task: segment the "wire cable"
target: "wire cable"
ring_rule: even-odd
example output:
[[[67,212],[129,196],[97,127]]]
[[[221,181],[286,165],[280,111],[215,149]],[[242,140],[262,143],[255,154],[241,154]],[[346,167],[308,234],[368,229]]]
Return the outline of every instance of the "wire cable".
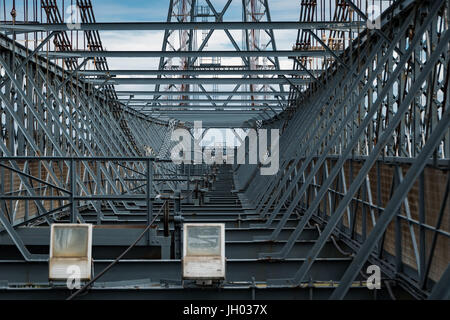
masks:
[[[146,227],[144,230],[134,242],[120,255],[104,269],[96,276],[82,287],[66,299],[67,300],[71,300],[88,289],[91,285],[101,277],[110,269],[116,264],[138,243],[147,232],[152,225],[160,214],[164,206],[162,206],[158,213],[156,215],[153,219]],[[165,204],[167,201],[166,199]]]

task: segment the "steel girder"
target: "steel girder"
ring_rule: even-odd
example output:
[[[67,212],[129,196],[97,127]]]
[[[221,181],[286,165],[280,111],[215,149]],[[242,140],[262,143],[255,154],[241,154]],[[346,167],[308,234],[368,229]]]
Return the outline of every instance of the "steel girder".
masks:
[[[326,241],[337,236],[352,243],[356,257],[331,298],[343,298],[350,283],[368,259],[382,265],[394,277],[401,279],[417,297],[427,297],[434,282],[445,281],[444,268],[431,277],[430,266],[437,251],[436,240],[439,233],[442,238],[440,250],[449,242],[449,230],[441,225],[449,191],[443,189],[445,182],[440,185],[439,210],[432,213],[425,206],[425,177],[434,167],[444,174],[449,170],[448,69],[448,23],[444,20],[448,10],[445,2],[417,3],[398,13],[397,25],[385,22],[383,28],[364,38],[358,49],[359,61],[347,53],[345,60],[335,62],[336,76],[329,76],[326,92],[321,86],[310,86],[301,105],[291,115],[280,142],[280,154],[287,154],[280,162],[280,170],[276,176],[248,176],[251,166],[238,166],[235,176],[241,186],[247,184],[242,196],[252,204],[248,207],[267,219],[265,223],[252,226],[260,228],[271,224],[282,208],[286,208],[270,237],[258,237],[254,239],[275,240],[288,218],[300,213],[302,218],[283,249],[276,253],[261,254],[261,259],[284,259],[290,251],[293,243],[311,221],[319,221],[324,228],[318,241],[308,254],[308,258],[292,279],[274,280],[268,282],[274,286],[297,285],[307,280],[305,276]],[[409,165],[396,164],[392,173],[392,191],[388,202],[381,202],[383,189],[380,173],[384,169],[385,157],[411,158]],[[394,243],[393,259],[386,258],[387,227],[394,225],[395,238],[387,238]],[[420,187],[418,192],[420,200],[418,207],[412,208],[412,186],[419,180]],[[425,224],[426,210],[437,217],[437,225]],[[405,232],[408,236],[408,256],[403,252]],[[269,121],[263,127],[276,127],[280,121]],[[442,159],[442,166],[435,167],[431,158]],[[415,12],[424,13],[419,19]],[[402,170],[408,170],[405,179]]]
[[[92,88],[86,92],[86,85],[72,77],[74,73],[65,71],[56,66],[41,64],[36,55],[41,46],[31,53],[18,45],[14,47],[5,46],[0,62],[5,74],[2,83],[4,93],[0,93],[2,121],[2,138],[0,145],[3,157],[30,155],[40,156],[44,155],[107,156],[138,156],[136,152],[129,148],[129,137],[111,114],[107,99],[92,94]],[[150,169],[143,163],[124,160],[122,163],[108,162],[89,163],[87,159],[76,164],[70,159],[60,161],[53,159],[45,161],[41,159],[8,160],[10,167],[2,160],[1,174],[2,181],[10,180],[9,188],[1,184],[2,194],[9,196],[9,200],[1,200],[0,207],[3,224],[27,260],[41,259],[40,256],[31,255],[21,243],[14,230],[18,224],[33,224],[42,220],[52,223],[56,215],[72,213],[73,221],[83,219],[77,213],[77,206],[90,205],[96,210],[101,221],[101,202],[87,198],[75,204],[74,188],[85,195],[102,193],[105,197],[106,203],[114,212],[118,213],[117,204],[107,199],[107,194],[119,194],[137,189],[136,183],[129,180]],[[146,125],[151,128],[160,126],[135,113],[123,112],[123,115],[132,119],[135,125],[141,126]],[[155,148],[162,143],[162,137],[158,135],[159,130],[155,130],[152,140],[140,145],[143,151],[147,145]],[[24,216],[16,216],[19,201],[14,200],[15,195],[24,201],[28,196],[35,200],[25,201]],[[44,198],[60,195],[62,200],[49,201]],[[9,51],[13,48],[15,53],[14,60],[10,59]],[[157,184],[150,180],[155,190],[160,190]],[[18,61],[14,72],[9,67]],[[38,188],[32,185],[37,182]],[[29,178],[35,181],[30,183]],[[67,199],[68,192],[71,196]]]
[[[150,95],[154,96],[160,93],[160,94],[165,96],[188,95],[199,95],[203,93],[202,92],[198,92],[186,91],[182,92],[168,91],[159,91],[161,92],[153,91],[147,91],[143,90],[139,91],[120,91],[120,90],[116,92],[120,96],[129,96]],[[219,91],[215,92],[209,91],[211,92],[203,92],[206,95],[211,95],[213,94],[219,96],[227,96],[231,95],[236,96],[248,96],[252,92],[246,91],[240,91],[236,92],[228,91]],[[285,96],[289,94],[286,92],[274,92],[274,95]],[[252,94],[256,96],[257,95],[268,95],[264,92],[253,92]]]
[[[441,253],[448,248],[450,233],[448,228],[449,158],[450,152],[448,66],[448,2],[399,1],[383,16],[381,29],[361,31],[356,40],[352,38],[360,22],[352,22],[356,14],[365,21],[369,18],[349,0],[345,0],[336,8],[334,21],[315,21],[314,14],[324,2],[303,2],[294,59],[295,79],[285,78],[266,80],[290,84],[289,108],[284,111],[286,93],[271,87],[269,93],[257,90],[238,91],[239,87],[220,91],[201,89],[196,93],[186,88],[173,92],[162,90],[113,92],[119,96],[149,95],[151,114],[167,121],[157,121],[140,113],[147,107],[132,105],[132,97],[123,102],[113,96],[108,78],[95,80],[100,87],[78,78],[87,59],[65,71],[46,60],[40,46],[32,52],[2,36],[0,63],[5,74],[0,81],[0,152],[0,218],[5,230],[26,261],[33,261],[34,270],[42,269],[44,257],[30,254],[17,227],[60,221],[109,221],[111,211],[117,221],[147,223],[152,217],[154,196],[160,192],[190,187],[176,165],[152,158],[142,159],[140,155],[165,157],[173,143],[170,138],[173,129],[182,124],[169,120],[176,118],[190,122],[202,117],[210,126],[240,124],[251,118],[262,121],[262,129],[282,128],[280,170],[276,176],[260,176],[256,165],[240,165],[235,167],[235,186],[246,209],[259,217],[254,220],[237,219],[257,235],[242,251],[262,243],[263,253],[251,261],[265,268],[271,263],[290,270],[290,279],[268,280],[268,290],[281,291],[289,287],[306,286],[310,271],[331,268],[320,256],[324,247],[339,240],[347,245],[341,254],[354,256],[340,259],[339,287],[331,286],[323,297],[343,298],[366,262],[380,265],[387,276],[397,280],[416,297],[443,298],[448,297],[448,262]],[[180,21],[161,27],[168,32],[178,30],[189,35],[180,46],[186,48],[170,55],[182,58],[186,66],[170,73],[165,58],[156,74],[163,83],[161,75],[180,75],[200,84],[205,83],[194,65],[201,55],[215,57],[219,53],[202,51],[213,31],[222,28],[243,60],[242,81],[252,85],[259,81],[254,75],[280,75],[276,47],[262,53],[254,46],[255,30],[263,30],[271,36],[268,45],[274,45],[272,28],[288,28],[270,21],[267,1],[243,1],[246,19],[253,19],[259,4],[268,21],[229,24],[221,21],[230,1],[221,12],[205,0],[215,22],[196,22],[194,0],[186,11],[192,21]],[[283,107],[267,113],[272,105],[255,110],[233,111],[231,95],[276,97]],[[7,31],[30,32],[33,27],[55,28],[43,41],[57,37],[63,47],[70,44],[61,32],[67,31],[59,24],[1,25]],[[182,110],[185,99],[196,95],[205,95],[213,108],[227,108],[214,114],[200,109]],[[87,24],[85,32],[92,39],[96,37],[94,28],[155,28],[154,24]],[[312,227],[318,228],[317,241],[300,251],[305,258],[293,261],[299,239],[310,233]],[[208,31],[199,49],[188,43],[193,36],[192,25],[205,27],[213,23],[218,27]],[[240,48],[227,30],[246,27],[246,48]],[[175,110],[155,110],[159,103],[168,103],[159,96],[181,96]],[[268,56],[273,66],[268,70],[255,70],[252,57]],[[104,50],[80,53],[86,56],[105,58]],[[265,279],[286,277],[278,271],[269,274],[257,273]],[[250,261],[235,274],[252,275]],[[266,240],[277,241],[273,252],[264,252],[268,246]],[[111,75],[103,68],[90,74],[102,77]],[[127,276],[126,265],[122,264],[122,276]],[[178,274],[171,263],[169,274]],[[111,109],[111,97],[119,111]],[[225,100],[215,99],[218,95],[229,97]],[[236,221],[224,218],[228,226]],[[167,82],[174,84],[179,79],[171,78]],[[130,136],[136,145],[130,149]],[[79,52],[69,50],[66,57]],[[309,70],[324,70],[320,75]],[[344,46],[340,36],[349,40]],[[215,65],[206,72],[215,73]],[[20,207],[25,215],[16,215]],[[133,54],[113,52],[109,55]],[[150,245],[150,236],[143,242]]]
[[[291,84],[296,85],[309,83],[309,80],[297,79],[288,80],[288,78],[196,78],[176,79],[160,78],[162,79],[154,78],[115,78],[106,80],[107,84],[121,85],[119,84],[128,85],[147,85],[154,84],[179,85],[184,84],[189,85],[193,84],[198,85],[219,84],[230,85],[237,84],[248,85],[253,83],[256,85],[260,84],[265,85],[276,84],[283,85],[287,85]],[[99,79],[85,79],[85,82],[95,85],[100,85],[104,84],[105,80]],[[271,95],[274,93],[270,92],[267,94]]]
[[[87,70],[81,70],[77,72],[79,75],[86,76],[94,76],[117,75],[153,75],[151,76],[160,75],[183,75],[187,76],[202,75],[305,75],[309,74],[305,71],[281,70],[245,70],[240,67],[234,68],[231,66],[226,69],[220,68],[216,69],[212,68],[205,69],[200,67],[195,69],[187,70],[178,70],[174,69],[170,70],[109,70],[105,71]],[[320,73],[313,70],[309,71],[313,73]]]
[[[256,36],[260,34],[259,27],[248,30],[245,36],[245,44],[242,49],[229,31],[231,25],[223,22],[223,16],[227,11],[232,1],[228,0],[220,11],[208,0],[203,1],[171,1],[169,5],[168,26],[172,26],[171,21],[178,17],[177,27],[173,29],[167,28],[165,32],[163,43],[163,52],[156,55],[161,57],[159,71],[167,78],[163,79],[158,74],[158,79],[148,79],[149,83],[155,84],[155,91],[160,91],[160,84],[167,84],[169,89],[183,92],[194,91],[196,96],[205,96],[213,106],[217,106],[215,92],[220,92],[218,85],[223,84],[231,84],[235,86],[226,100],[231,100],[233,93],[243,89],[243,84],[247,86],[247,91],[257,93],[249,96],[249,100],[254,100],[264,92],[269,96],[284,91],[283,84],[290,84],[288,80],[282,79],[274,79],[273,75],[280,70],[278,56],[302,54],[298,52],[285,52],[277,51],[273,32],[270,26],[271,19],[267,1],[244,1],[242,5],[244,25],[249,21],[256,22],[268,28],[263,28],[262,37]],[[207,28],[202,31],[202,36],[199,41],[197,35],[200,29],[187,29],[182,32],[180,38],[175,42],[169,38],[177,29],[189,20],[190,25],[198,24],[198,20],[202,20],[199,26],[221,25],[228,39],[235,50],[230,52],[205,50],[212,35],[217,28]],[[221,67],[221,57],[241,57],[243,64],[242,68],[246,70],[239,79],[230,79],[218,78],[216,73],[212,79],[199,78],[197,73],[187,73],[191,68],[204,69],[203,72],[210,72]],[[177,69],[181,71],[180,76],[173,77],[169,71],[175,67],[170,63],[174,57],[181,57]],[[195,113],[209,123],[220,116],[214,112],[213,116],[205,118],[201,113]],[[186,94],[180,93],[180,100],[189,100],[192,94]],[[257,62],[262,58],[266,67],[263,71]],[[158,104],[157,100],[164,96],[155,96],[149,103]],[[147,82],[147,80],[121,80],[117,79],[111,81],[138,81],[142,83]],[[152,56],[152,52],[142,52],[137,55]],[[270,84],[279,84],[279,89],[275,90]],[[199,119],[181,118],[189,122]],[[205,85],[212,85],[212,90],[205,89]],[[258,78],[265,74],[273,78]],[[226,107],[229,101],[225,101],[220,107]],[[213,23],[207,22],[210,17],[216,22]],[[180,101],[180,105],[184,105],[189,102]],[[173,117],[180,119],[177,112]],[[117,55],[131,54],[122,52]],[[193,114],[197,110],[190,108]],[[191,90],[184,90],[183,85]],[[322,54],[320,51],[312,54]],[[241,122],[236,124],[241,127]],[[198,40],[199,45],[195,45]],[[249,119],[245,118],[242,122]],[[221,125],[220,121],[216,122]]]
[[[352,22],[323,21],[319,22],[277,21],[247,22],[224,22],[220,21],[214,22],[198,22],[182,21],[178,22],[119,22],[97,23],[84,23],[80,25],[79,31],[114,31],[175,30],[191,30],[195,29],[200,30],[222,30],[226,29],[231,30],[241,30],[245,29],[249,30],[264,29],[289,29],[293,30],[302,29],[333,29],[340,30],[355,29],[359,28],[362,29],[366,27],[365,23],[356,21]],[[55,31],[70,31],[71,29],[64,23],[16,23],[14,24],[1,24],[0,30],[5,30],[18,32]]]
[[[211,50],[205,51],[192,51],[188,50],[171,52],[173,51],[113,51],[86,51],[78,50],[76,51],[51,51],[44,53],[51,59],[65,59],[93,57],[127,58],[156,58],[160,57],[173,58],[181,57],[186,58],[211,57],[283,57],[328,56],[332,55],[325,50],[303,50],[305,51],[296,50],[292,51],[288,50],[279,50],[257,51],[248,50],[230,51],[215,51]]]

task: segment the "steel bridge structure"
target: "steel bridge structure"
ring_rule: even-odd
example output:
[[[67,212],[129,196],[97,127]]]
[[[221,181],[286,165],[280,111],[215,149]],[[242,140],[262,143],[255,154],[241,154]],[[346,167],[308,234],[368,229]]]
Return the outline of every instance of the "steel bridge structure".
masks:
[[[166,22],[96,22],[95,4],[89,0],[0,1],[0,299],[110,299],[116,297],[146,299],[450,299],[450,187],[449,0],[406,0],[384,1],[348,0],[297,0],[300,15],[297,21],[273,21],[270,0],[226,0],[221,8],[213,0],[169,0]],[[92,223],[93,279],[82,287],[80,295],[49,278],[50,225],[60,223]],[[186,223],[225,223],[226,279],[218,285],[205,288],[182,280],[182,225]],[[172,137],[179,131],[188,132],[190,142],[197,143],[216,131],[231,133],[239,143],[182,151],[193,159],[209,150],[212,161],[172,161],[178,141]],[[103,32],[162,32],[161,51],[138,51],[125,41],[121,50],[107,50],[102,42]],[[111,68],[111,59],[126,61],[134,59],[158,59],[155,69]],[[381,289],[368,289],[368,267],[375,265],[381,269]],[[296,31],[290,50],[277,48],[277,31]],[[228,50],[215,49],[212,39],[219,33]],[[261,136],[271,133],[266,146],[261,145]],[[259,144],[257,157],[252,152],[251,144]],[[277,170],[264,174],[272,164]]]

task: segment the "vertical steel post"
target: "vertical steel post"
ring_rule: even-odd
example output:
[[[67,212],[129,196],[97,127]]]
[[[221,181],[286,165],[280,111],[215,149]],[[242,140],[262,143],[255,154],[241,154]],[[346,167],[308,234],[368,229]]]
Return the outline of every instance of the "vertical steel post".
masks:
[[[71,223],[76,223],[77,221],[76,215],[77,216],[76,210],[76,206],[74,196],[75,198],[76,187],[75,183],[76,179],[75,170],[75,162],[73,158],[71,158],[70,161],[70,201],[71,215],[70,219]]]
[[[151,179],[152,173],[152,163],[150,158],[146,158],[146,192],[147,212],[147,224],[148,226],[151,222],[153,218],[153,211],[151,197],[151,193],[152,183]],[[150,229],[149,229],[147,237],[147,244],[150,245],[151,238],[150,233]]]

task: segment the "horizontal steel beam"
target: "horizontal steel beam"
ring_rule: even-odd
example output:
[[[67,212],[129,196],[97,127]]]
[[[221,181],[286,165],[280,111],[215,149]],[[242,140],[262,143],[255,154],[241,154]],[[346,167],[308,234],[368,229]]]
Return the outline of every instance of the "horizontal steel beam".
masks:
[[[255,108],[259,111],[265,110],[268,111],[272,110],[283,111],[284,109],[280,107],[273,106],[269,107],[263,105],[247,106],[223,106],[219,105],[213,106],[215,105],[201,106],[189,106],[175,105],[173,106],[154,106],[140,107],[142,108],[136,107],[135,109],[141,112],[166,112],[182,110],[187,109],[186,111],[191,111],[195,112],[200,111],[228,111],[237,110],[241,111],[253,110],[250,108]],[[221,110],[215,110],[216,108]]]
[[[199,57],[317,57],[332,56],[331,53],[324,50],[298,50],[256,51],[125,51],[88,51],[76,50],[74,51],[57,51],[41,52],[41,56],[51,59],[76,58],[98,57],[117,58],[158,58],[165,57],[169,58],[182,57],[190,57],[194,58]],[[342,53],[342,51],[335,51],[336,55]]]
[[[164,114],[152,113],[147,113],[151,116],[155,117],[157,116],[167,120],[173,118],[177,119],[183,122],[192,122],[201,120],[204,128],[210,127],[219,128],[233,128],[252,127],[245,121],[260,119],[260,112],[255,112],[251,114],[246,113],[242,114],[242,112],[230,114],[228,111],[219,115],[215,112],[201,113],[179,114],[181,113],[175,111],[172,114],[168,113]]]
[[[121,260],[103,276],[101,281],[125,281],[133,279],[141,279],[150,277],[158,282],[161,279],[177,279],[181,280],[182,274],[182,265],[180,260],[174,259],[172,260]],[[299,258],[280,261],[264,261],[253,259],[229,259],[226,263],[226,277],[228,281],[251,281],[253,276],[258,281],[265,280],[272,277],[286,277],[293,276],[302,263],[306,259]],[[11,282],[36,283],[48,282],[48,262],[27,262],[15,260],[0,260],[0,274],[6,276],[1,280],[7,280]],[[339,280],[352,259],[348,258],[318,258],[313,266],[311,273],[314,277],[314,280]],[[113,260],[94,260],[93,267],[96,273],[104,269]]]
[[[137,106],[132,103],[206,103],[210,104],[211,102],[218,103],[227,103],[234,104],[238,103],[242,104],[249,103],[263,103],[274,104],[272,103],[278,104],[279,100],[269,99],[253,99],[255,100],[247,99],[232,100],[222,99],[216,99],[212,100],[204,99],[131,99],[129,105],[130,106]],[[118,101],[123,102],[128,102],[130,99],[118,99]]]
[[[290,85],[291,83],[295,85],[309,84],[310,80],[295,78],[288,78],[288,81],[284,78],[113,78],[108,80],[107,84],[116,85],[125,84],[123,85],[136,84],[175,84],[227,84],[231,85],[242,84],[279,84]],[[105,79],[86,79],[86,82],[94,84],[105,84]]]
[[[252,106],[223,106],[219,105],[215,106],[211,105],[209,106],[150,106],[146,108],[137,108],[135,109],[143,113],[150,112],[156,112],[167,113],[173,111],[182,111],[203,112],[220,111],[229,112],[252,111],[257,111],[261,112],[265,111],[270,113],[271,110],[277,111],[282,111],[285,109],[281,107],[274,107],[258,106],[259,105]]]
[[[227,259],[258,259],[258,252],[276,252],[281,250],[286,241],[278,241],[273,243],[269,243],[265,241],[244,241],[236,242],[226,241],[226,253]],[[102,246],[93,245],[92,250],[94,259],[113,259],[126,249],[127,245],[118,246],[106,244]],[[148,258],[159,258],[158,254],[158,250],[151,249],[146,246],[135,246],[134,250],[128,253],[128,259],[138,259],[144,256]],[[315,241],[296,241],[293,249],[288,258],[293,258],[305,256],[315,243]],[[343,257],[330,240],[326,244],[323,250],[320,257],[335,258]],[[10,259],[20,259],[21,257],[17,252],[16,246],[4,246],[2,249],[2,257]],[[49,244],[47,238],[47,243],[39,244],[41,250],[48,252]],[[38,243],[33,243],[32,246],[38,246]]]
[[[91,30],[106,31],[128,31],[185,30],[197,29],[198,30],[234,30],[253,29],[257,30],[266,29],[291,30],[306,29],[331,29],[336,30],[363,29],[366,27],[366,23],[362,21],[348,22],[324,21],[317,22],[279,21],[273,21],[271,22],[113,22],[91,23],[81,23],[79,28],[71,28],[65,23],[26,23],[4,24],[0,25],[0,30],[14,31],[19,32],[52,31],[87,31]]]
[[[207,92],[199,91],[116,91],[118,96],[127,96],[131,95],[138,96],[136,95],[145,96],[151,96],[149,95],[158,96],[200,96],[204,95],[225,96],[233,95],[236,96],[251,96],[249,95],[258,96],[264,96],[268,95],[279,96],[288,96],[290,92],[276,92],[268,91],[270,92],[262,91],[255,92],[245,91],[235,91],[237,92],[231,91],[205,91]]]
[[[167,112],[181,110],[191,111],[195,112],[202,111],[241,111],[252,110],[256,109],[259,111],[265,110],[270,112],[271,110],[278,111],[283,111],[284,109],[280,107],[276,107],[258,106],[259,105],[251,106],[228,106],[224,107],[220,105],[214,106],[213,104],[208,106],[150,106],[143,108],[144,107],[138,108],[137,106],[136,110],[144,113],[149,112]]]
[[[188,298],[192,300],[196,299],[207,300],[215,299],[234,300],[249,300],[253,299],[268,300],[307,300],[311,299],[326,300],[338,284],[337,282],[324,283],[320,281],[316,286],[314,282],[297,287],[276,288],[268,287],[264,284],[256,283],[248,283],[236,285],[224,285],[219,288],[208,290],[202,287],[194,288],[187,288],[177,285],[170,284],[170,286],[155,284],[146,286],[133,279],[129,281],[128,287],[119,287],[125,285],[120,282],[100,282],[89,289],[89,294],[77,296],[76,300],[107,300],[113,297],[120,297],[120,299],[147,300],[156,300],[156,304],[163,300],[184,300]],[[0,299],[9,300],[31,299],[44,300],[60,300],[68,297],[74,292],[64,287],[47,287],[42,285],[35,287],[10,285],[12,286],[0,290]],[[374,290],[368,290],[365,284],[360,283],[353,285],[346,298],[354,300],[370,300],[376,298],[380,300],[389,300],[390,297],[386,289]],[[394,295],[399,297],[399,285],[392,288]],[[224,314],[227,314],[228,310],[224,308]]]
[[[249,75],[281,75],[304,76],[309,76],[308,72],[299,70],[243,70],[238,69],[228,70],[210,68],[212,69],[190,70],[83,70],[77,71],[78,75],[87,76],[123,75],[140,75],[159,76],[157,75],[166,76],[185,76],[208,75],[242,75],[240,76]],[[309,72],[320,74],[323,70],[309,70]]]
[[[97,225],[93,230],[93,245],[121,246],[128,245],[136,239],[145,227],[145,225],[136,225],[132,226],[128,225],[117,226],[110,228],[107,226]],[[35,245],[42,245],[49,244],[50,234],[50,227],[41,227],[35,228],[25,227],[23,228],[17,228],[17,232],[26,245],[34,244]],[[229,227],[225,229],[227,241],[243,241],[255,236],[268,235],[273,231],[273,228],[260,229],[240,228]],[[299,240],[312,240],[318,237],[317,229],[310,228],[306,228],[303,233],[299,236]],[[4,232],[0,232],[0,245],[10,246],[14,244],[10,237]],[[294,228],[285,227],[280,235],[280,240],[286,240]],[[141,239],[135,246],[147,246],[146,239]],[[196,215],[199,207],[195,207]]]
[[[0,157],[0,161],[68,161],[72,160],[77,161],[102,161],[100,162],[109,161],[145,161],[148,159],[155,162],[172,162],[172,160],[168,158],[167,159],[163,159],[155,157],[137,157],[115,156],[109,156],[111,157],[103,156],[43,156],[10,156],[12,157],[5,156]]]
[[[145,110],[137,109],[144,114],[161,114],[178,113],[181,111],[189,111],[193,114],[197,114],[203,112],[210,112],[225,111],[222,109],[212,107],[208,109],[180,109],[182,108],[167,110],[162,108],[160,109],[143,109]],[[266,109],[260,108],[251,109],[243,107],[239,108],[235,108],[224,110],[227,112],[232,112],[251,111],[260,113],[264,111],[270,115],[274,115],[274,113],[279,113],[283,111],[283,109],[279,108]],[[197,119],[200,120],[202,119]]]
[[[230,110],[212,110],[215,111],[209,110],[188,110],[178,109],[174,109],[172,110],[163,110],[155,111],[155,113],[166,114],[174,113],[181,114],[188,114],[197,115],[210,116],[214,118],[218,117],[219,116],[227,115],[231,116],[232,115],[236,116],[245,115],[256,115],[262,112],[259,110],[238,110],[234,111]]]

